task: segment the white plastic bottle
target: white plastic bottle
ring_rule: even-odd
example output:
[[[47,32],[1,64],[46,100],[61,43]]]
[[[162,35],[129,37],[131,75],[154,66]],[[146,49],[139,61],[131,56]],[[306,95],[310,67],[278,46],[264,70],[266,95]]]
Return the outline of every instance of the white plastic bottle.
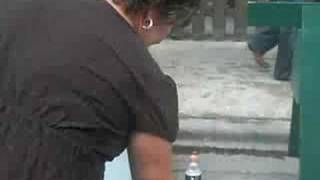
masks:
[[[191,156],[190,157],[191,161],[188,166],[188,167],[185,172],[185,180],[201,180],[202,172],[200,169],[198,162],[198,156],[196,152],[193,152]]]

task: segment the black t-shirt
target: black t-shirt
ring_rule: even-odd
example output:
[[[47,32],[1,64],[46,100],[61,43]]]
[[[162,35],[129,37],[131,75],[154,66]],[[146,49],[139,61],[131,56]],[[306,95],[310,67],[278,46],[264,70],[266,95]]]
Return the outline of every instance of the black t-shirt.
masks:
[[[163,138],[171,142],[175,140],[178,128],[177,105],[177,96],[175,84],[171,78],[164,74],[148,52],[140,38],[122,17],[117,14],[105,1],[87,0],[1,0],[0,5],[0,94],[1,101],[0,132],[0,146],[1,150],[0,159],[0,177],[17,180],[25,178],[26,173],[34,180],[40,179],[45,180],[57,176],[60,180],[69,179],[98,179],[102,177],[104,160],[111,160],[120,153],[127,145],[130,134],[136,131],[150,133]]]

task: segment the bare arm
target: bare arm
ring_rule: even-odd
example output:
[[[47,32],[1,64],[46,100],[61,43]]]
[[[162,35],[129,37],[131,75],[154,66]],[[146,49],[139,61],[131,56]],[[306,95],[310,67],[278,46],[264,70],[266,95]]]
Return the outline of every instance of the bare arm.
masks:
[[[129,156],[133,180],[174,180],[172,172],[171,149],[171,143],[161,138],[151,135],[144,133],[137,133],[130,139],[129,150]]]

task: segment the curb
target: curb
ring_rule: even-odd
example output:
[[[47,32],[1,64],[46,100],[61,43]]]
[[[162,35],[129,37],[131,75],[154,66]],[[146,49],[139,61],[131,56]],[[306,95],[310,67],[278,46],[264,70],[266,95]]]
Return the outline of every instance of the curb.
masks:
[[[184,119],[180,120],[180,129],[177,140],[174,144],[174,150],[179,153],[188,153],[193,150],[196,150],[204,152],[213,152],[221,154],[242,154],[260,156],[287,156],[288,141],[289,137],[290,122],[281,120],[278,121],[274,120],[267,120],[263,121],[254,119],[250,119],[238,121],[224,119],[220,119],[211,120],[205,119]]]

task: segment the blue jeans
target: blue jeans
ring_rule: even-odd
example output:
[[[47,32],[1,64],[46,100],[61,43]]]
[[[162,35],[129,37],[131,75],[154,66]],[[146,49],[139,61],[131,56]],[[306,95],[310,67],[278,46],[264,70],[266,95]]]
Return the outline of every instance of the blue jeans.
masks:
[[[268,28],[254,34],[250,39],[248,43],[251,49],[255,52],[260,54],[264,54],[273,48],[278,45],[278,51],[277,58],[274,71],[274,78],[278,80],[289,80],[291,73],[291,63],[293,56],[294,45],[296,33],[294,28]]]
[[[290,79],[293,54],[296,34],[296,30],[293,28],[286,28],[275,27],[271,28],[267,28],[256,33],[249,38],[248,44],[251,50],[257,53],[264,54],[274,47],[278,45],[278,51],[277,58],[274,71],[274,78],[278,80],[286,80]],[[303,2],[303,0],[290,0],[293,2]]]

